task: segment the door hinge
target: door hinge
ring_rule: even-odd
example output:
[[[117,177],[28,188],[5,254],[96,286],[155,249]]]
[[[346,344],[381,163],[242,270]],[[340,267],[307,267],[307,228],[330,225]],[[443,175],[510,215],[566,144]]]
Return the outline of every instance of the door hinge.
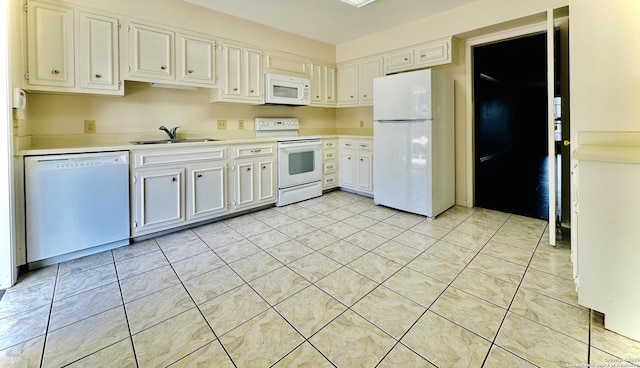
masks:
[[[134,175],[132,179],[133,180],[133,184],[136,184],[137,182],[137,176]]]
[[[28,12],[28,4],[25,4],[24,9],[25,12]]]
[[[120,79],[118,82],[118,87],[120,88],[122,86],[122,82]]]
[[[127,27],[128,28],[127,30],[129,33],[131,29],[129,24]]]
[[[117,29],[120,30],[121,28],[121,24],[119,21],[117,24]]]
[[[26,72],[25,75],[25,77],[28,81],[29,79],[29,72]]]
[[[134,228],[137,228],[138,227],[137,222],[138,221],[134,221]]]
[[[128,67],[128,72],[132,71],[131,70],[130,64]]]

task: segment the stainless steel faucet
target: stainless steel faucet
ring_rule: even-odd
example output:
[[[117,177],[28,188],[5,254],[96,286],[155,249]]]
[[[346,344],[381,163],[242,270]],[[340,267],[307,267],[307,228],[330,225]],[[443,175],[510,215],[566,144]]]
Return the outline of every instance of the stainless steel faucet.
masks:
[[[181,127],[178,127],[180,126],[169,129],[164,126],[160,126],[159,129],[167,133],[169,137],[171,140],[175,140],[176,139],[177,129]]]

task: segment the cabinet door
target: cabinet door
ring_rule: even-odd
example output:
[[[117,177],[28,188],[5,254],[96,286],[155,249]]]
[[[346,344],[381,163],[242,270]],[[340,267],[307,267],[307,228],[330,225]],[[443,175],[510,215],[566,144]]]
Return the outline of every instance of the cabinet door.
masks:
[[[387,73],[389,73],[406,70],[412,69],[414,66],[414,58],[413,49],[405,49],[401,50],[395,51],[387,55],[385,59],[386,69]]]
[[[310,85],[311,103],[313,104],[322,105],[324,102],[324,94],[323,88],[324,80],[323,76],[324,66],[320,64],[316,64],[312,63],[310,69]]]
[[[129,28],[129,76],[144,78],[152,80],[171,80],[175,79],[174,68],[174,43],[175,37],[174,32],[140,24],[130,23]]]
[[[338,66],[337,76],[338,78],[338,105],[353,105],[357,103],[358,96],[357,92],[358,84],[358,69],[357,64],[347,64],[349,65]]]
[[[135,199],[136,197],[134,232],[143,232],[149,230],[157,231],[162,229],[170,227],[185,221],[183,201],[184,197],[184,169],[173,169],[143,170],[136,172],[135,185]]]
[[[242,84],[243,62],[243,48],[228,44],[223,44],[221,48],[223,68],[224,80],[222,92],[221,91],[223,97],[237,98],[241,97],[243,92],[241,89]]]
[[[375,59],[369,60],[361,62],[359,68],[359,98],[358,102],[361,104],[372,105],[373,101],[373,79],[383,75],[383,71],[382,58],[377,58]]]
[[[234,164],[234,202],[233,204],[235,208],[239,208],[251,205],[255,201],[254,192],[255,194],[254,183],[255,162],[251,161],[246,161],[244,162],[238,162]]]
[[[372,192],[373,189],[372,184],[372,154],[369,152],[358,152],[357,156],[356,165],[356,189],[360,191],[367,192]]]
[[[355,174],[355,156],[354,151],[345,151],[340,153],[339,172],[340,170],[340,186],[351,188],[355,188],[356,177]]]
[[[74,52],[74,10],[29,0],[27,15],[28,27],[27,31],[28,45],[28,84],[36,85],[66,87],[75,87]]]
[[[442,41],[432,42],[415,48],[415,61],[416,67],[425,67],[444,64],[451,61],[451,40],[444,40]]]
[[[275,158],[267,160],[262,160],[258,162],[258,166],[257,189],[257,200],[261,202],[271,201],[275,201],[276,191],[275,184],[276,186],[275,163]]]
[[[263,84],[262,61],[262,52],[257,50],[249,49],[244,49],[245,67],[244,69],[245,73],[245,90],[244,94],[247,99],[261,99],[262,97]]]
[[[336,105],[336,68],[332,66],[324,66],[324,78],[325,104],[330,105]]]
[[[179,60],[178,79],[185,81],[208,85],[215,85],[215,41],[188,35],[180,34],[178,37],[178,50]]]
[[[118,55],[119,44],[118,39],[118,28],[119,24],[118,19],[81,12],[79,16],[79,73],[80,87],[92,89],[111,90],[120,90],[118,64],[119,66]]]
[[[187,208],[189,220],[211,218],[218,214],[227,211],[226,190],[226,162],[222,162],[217,164],[209,164],[191,167],[187,168],[188,176],[188,183],[187,197],[189,201]]]

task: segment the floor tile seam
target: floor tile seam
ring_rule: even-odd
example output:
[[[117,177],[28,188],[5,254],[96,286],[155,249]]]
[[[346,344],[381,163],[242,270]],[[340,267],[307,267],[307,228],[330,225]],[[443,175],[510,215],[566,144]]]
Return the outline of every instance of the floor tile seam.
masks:
[[[530,247],[519,246],[516,242],[508,243],[504,241],[499,240],[494,237],[493,237],[489,240],[503,245],[505,245],[516,248],[523,251],[531,251],[533,255],[539,243],[539,242],[534,246],[533,247],[529,246]]]
[[[24,343],[39,337],[43,336],[43,342],[40,354],[39,361],[39,367],[43,367],[42,366],[44,359],[44,354],[46,347],[46,343],[48,339],[49,335],[49,327],[51,320],[51,315],[53,304],[53,294],[49,306],[49,311],[47,317],[47,321],[44,333],[19,342],[13,343],[11,345],[4,348],[0,350],[3,351]],[[55,289],[55,284],[58,280],[57,274],[59,271],[59,263],[57,266],[56,277],[54,283],[54,291]],[[42,308],[46,306],[45,304],[37,308]]]
[[[521,277],[519,277],[518,283],[516,283],[510,280],[506,280],[506,277],[504,278],[489,271],[485,271],[484,269],[476,268],[475,269],[475,264],[473,268],[465,267],[465,269],[467,268],[471,271],[477,272],[482,274],[486,276],[492,277],[494,278],[513,285],[517,285],[521,282],[524,277],[526,273],[526,268]],[[515,264],[524,267],[526,267],[525,266],[517,264]],[[471,264],[471,262],[467,265],[467,266]],[[496,258],[498,257],[493,257]]]
[[[131,328],[131,324],[129,320],[129,315],[126,306],[122,289],[121,281],[119,277],[117,267],[115,267],[116,277],[118,284],[118,288],[120,293],[120,297],[125,316],[125,320],[127,325],[128,332],[132,350],[136,367],[139,367],[139,364],[135,346],[133,342],[133,336]],[[114,260],[115,262],[115,255]],[[164,256],[164,251],[163,254]]]
[[[97,350],[80,357],[71,362],[65,363],[64,367],[67,367],[84,359],[98,353],[124,341],[128,339],[131,344],[133,349],[133,344],[131,335],[128,336],[122,339],[112,343]],[[134,352],[134,359],[136,359],[136,365],[137,363],[137,358]]]
[[[457,326],[471,333],[489,343],[492,344],[492,340],[480,335],[480,334],[447,317],[433,310],[429,309],[430,312],[435,314],[440,317]],[[496,337],[498,333],[498,331],[497,330],[495,333]]]
[[[439,239],[437,239],[436,242],[429,247],[430,248],[440,242],[441,242],[457,247],[462,248],[466,250],[472,251],[478,253],[481,251],[473,248],[466,247],[466,246],[454,243],[449,240],[446,240],[442,238]]]
[[[483,301],[501,309],[502,310],[504,310],[505,314],[508,312],[508,309],[482,297],[474,294],[468,291],[464,290],[452,285],[448,286],[454,289],[459,292],[461,292],[472,297],[477,298]]]
[[[171,265],[172,263],[167,260],[167,263],[162,265],[156,265],[152,268],[146,269],[144,271],[129,275],[126,276],[121,278],[119,272],[117,273],[119,282],[121,280],[126,280],[143,274],[152,271]],[[178,262],[180,261],[175,261]]]
[[[534,292],[544,296],[555,300],[556,301],[561,302],[567,305],[575,307],[581,309],[587,310],[590,308],[587,308],[578,304],[574,304],[558,298],[552,295],[549,295],[544,293],[539,290],[534,289],[526,286],[521,286],[517,289],[519,290],[520,288],[524,289],[528,291]]]
[[[506,313],[512,313],[531,322],[533,322],[548,329],[563,335],[583,344],[588,345],[590,345],[589,336],[587,336],[587,341],[583,341],[549,325],[542,323],[531,318],[525,315],[519,313],[515,311],[510,310]],[[590,333],[589,330],[587,335],[591,334]]]
[[[519,290],[522,285],[525,276],[528,270],[533,258],[533,252],[526,267],[525,273],[518,284],[509,304],[506,309],[508,310],[503,317],[499,325],[495,335],[491,342],[492,345],[497,345],[496,341],[498,337],[506,319],[510,312],[514,302]],[[484,366],[489,356],[491,350],[490,348],[484,359],[482,366]],[[503,347],[500,347],[516,356],[520,356]],[[514,215],[510,215],[509,218],[512,216]],[[534,251],[535,254],[535,248]]]
[[[517,353],[512,351],[505,347],[500,345],[500,344],[493,342],[490,349],[489,348],[489,353],[486,357],[484,362],[482,366],[483,368],[490,354],[490,353],[494,346],[498,348],[502,349],[508,353],[509,353],[527,362],[536,367],[541,368],[541,366],[540,365]]]
[[[546,273],[569,281],[574,281],[573,278],[567,277],[562,276],[548,271],[532,265],[530,268],[537,271]]]
[[[53,297],[53,301],[56,302],[67,298],[76,296],[80,294],[88,291],[92,291],[98,288],[103,287],[112,283],[119,281],[117,277],[117,273],[114,272],[114,280],[108,281],[109,276],[101,278],[97,280],[97,284],[93,285],[86,289],[78,291],[76,287],[72,292],[61,297],[57,297],[57,291],[58,293],[57,286],[54,292]]]
[[[29,309],[21,309],[19,310],[3,316],[0,316],[0,323],[4,320],[18,316],[22,314],[25,314],[44,307],[48,304],[52,304],[54,302],[53,297],[53,292],[50,299],[52,300],[45,301],[43,302],[28,308]]]
[[[87,268],[83,268],[76,271],[72,270],[69,271],[64,273],[60,273],[56,276],[59,282],[59,278],[68,276],[75,273],[77,277],[77,274],[84,273],[111,264],[113,264],[115,268],[115,261],[112,254],[113,250],[105,251],[106,252],[111,252],[112,256],[112,261],[110,262],[106,262],[96,265],[92,265],[91,267]],[[65,262],[61,262],[63,263],[59,263],[59,266],[60,265]]]

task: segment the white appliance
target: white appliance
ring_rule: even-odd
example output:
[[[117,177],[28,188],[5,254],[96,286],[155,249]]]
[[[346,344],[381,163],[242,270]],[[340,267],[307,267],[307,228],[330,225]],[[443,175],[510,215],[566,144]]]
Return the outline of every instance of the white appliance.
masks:
[[[298,119],[292,118],[255,118],[256,138],[274,137],[278,139],[277,148],[278,176],[278,195],[276,206],[283,206],[320,196],[322,195],[322,147],[321,136],[298,137],[299,123]]]
[[[310,80],[308,79],[287,76],[269,73],[265,73],[265,104],[301,105],[310,105]]]
[[[63,155],[32,156],[25,158],[26,233],[27,263],[38,262],[42,266],[129,244],[129,175],[128,152],[117,152]]]
[[[426,216],[433,218],[454,205],[455,186],[454,179],[454,90],[452,78],[432,70],[419,71],[397,74],[374,79],[374,147],[373,180],[374,203]]]

